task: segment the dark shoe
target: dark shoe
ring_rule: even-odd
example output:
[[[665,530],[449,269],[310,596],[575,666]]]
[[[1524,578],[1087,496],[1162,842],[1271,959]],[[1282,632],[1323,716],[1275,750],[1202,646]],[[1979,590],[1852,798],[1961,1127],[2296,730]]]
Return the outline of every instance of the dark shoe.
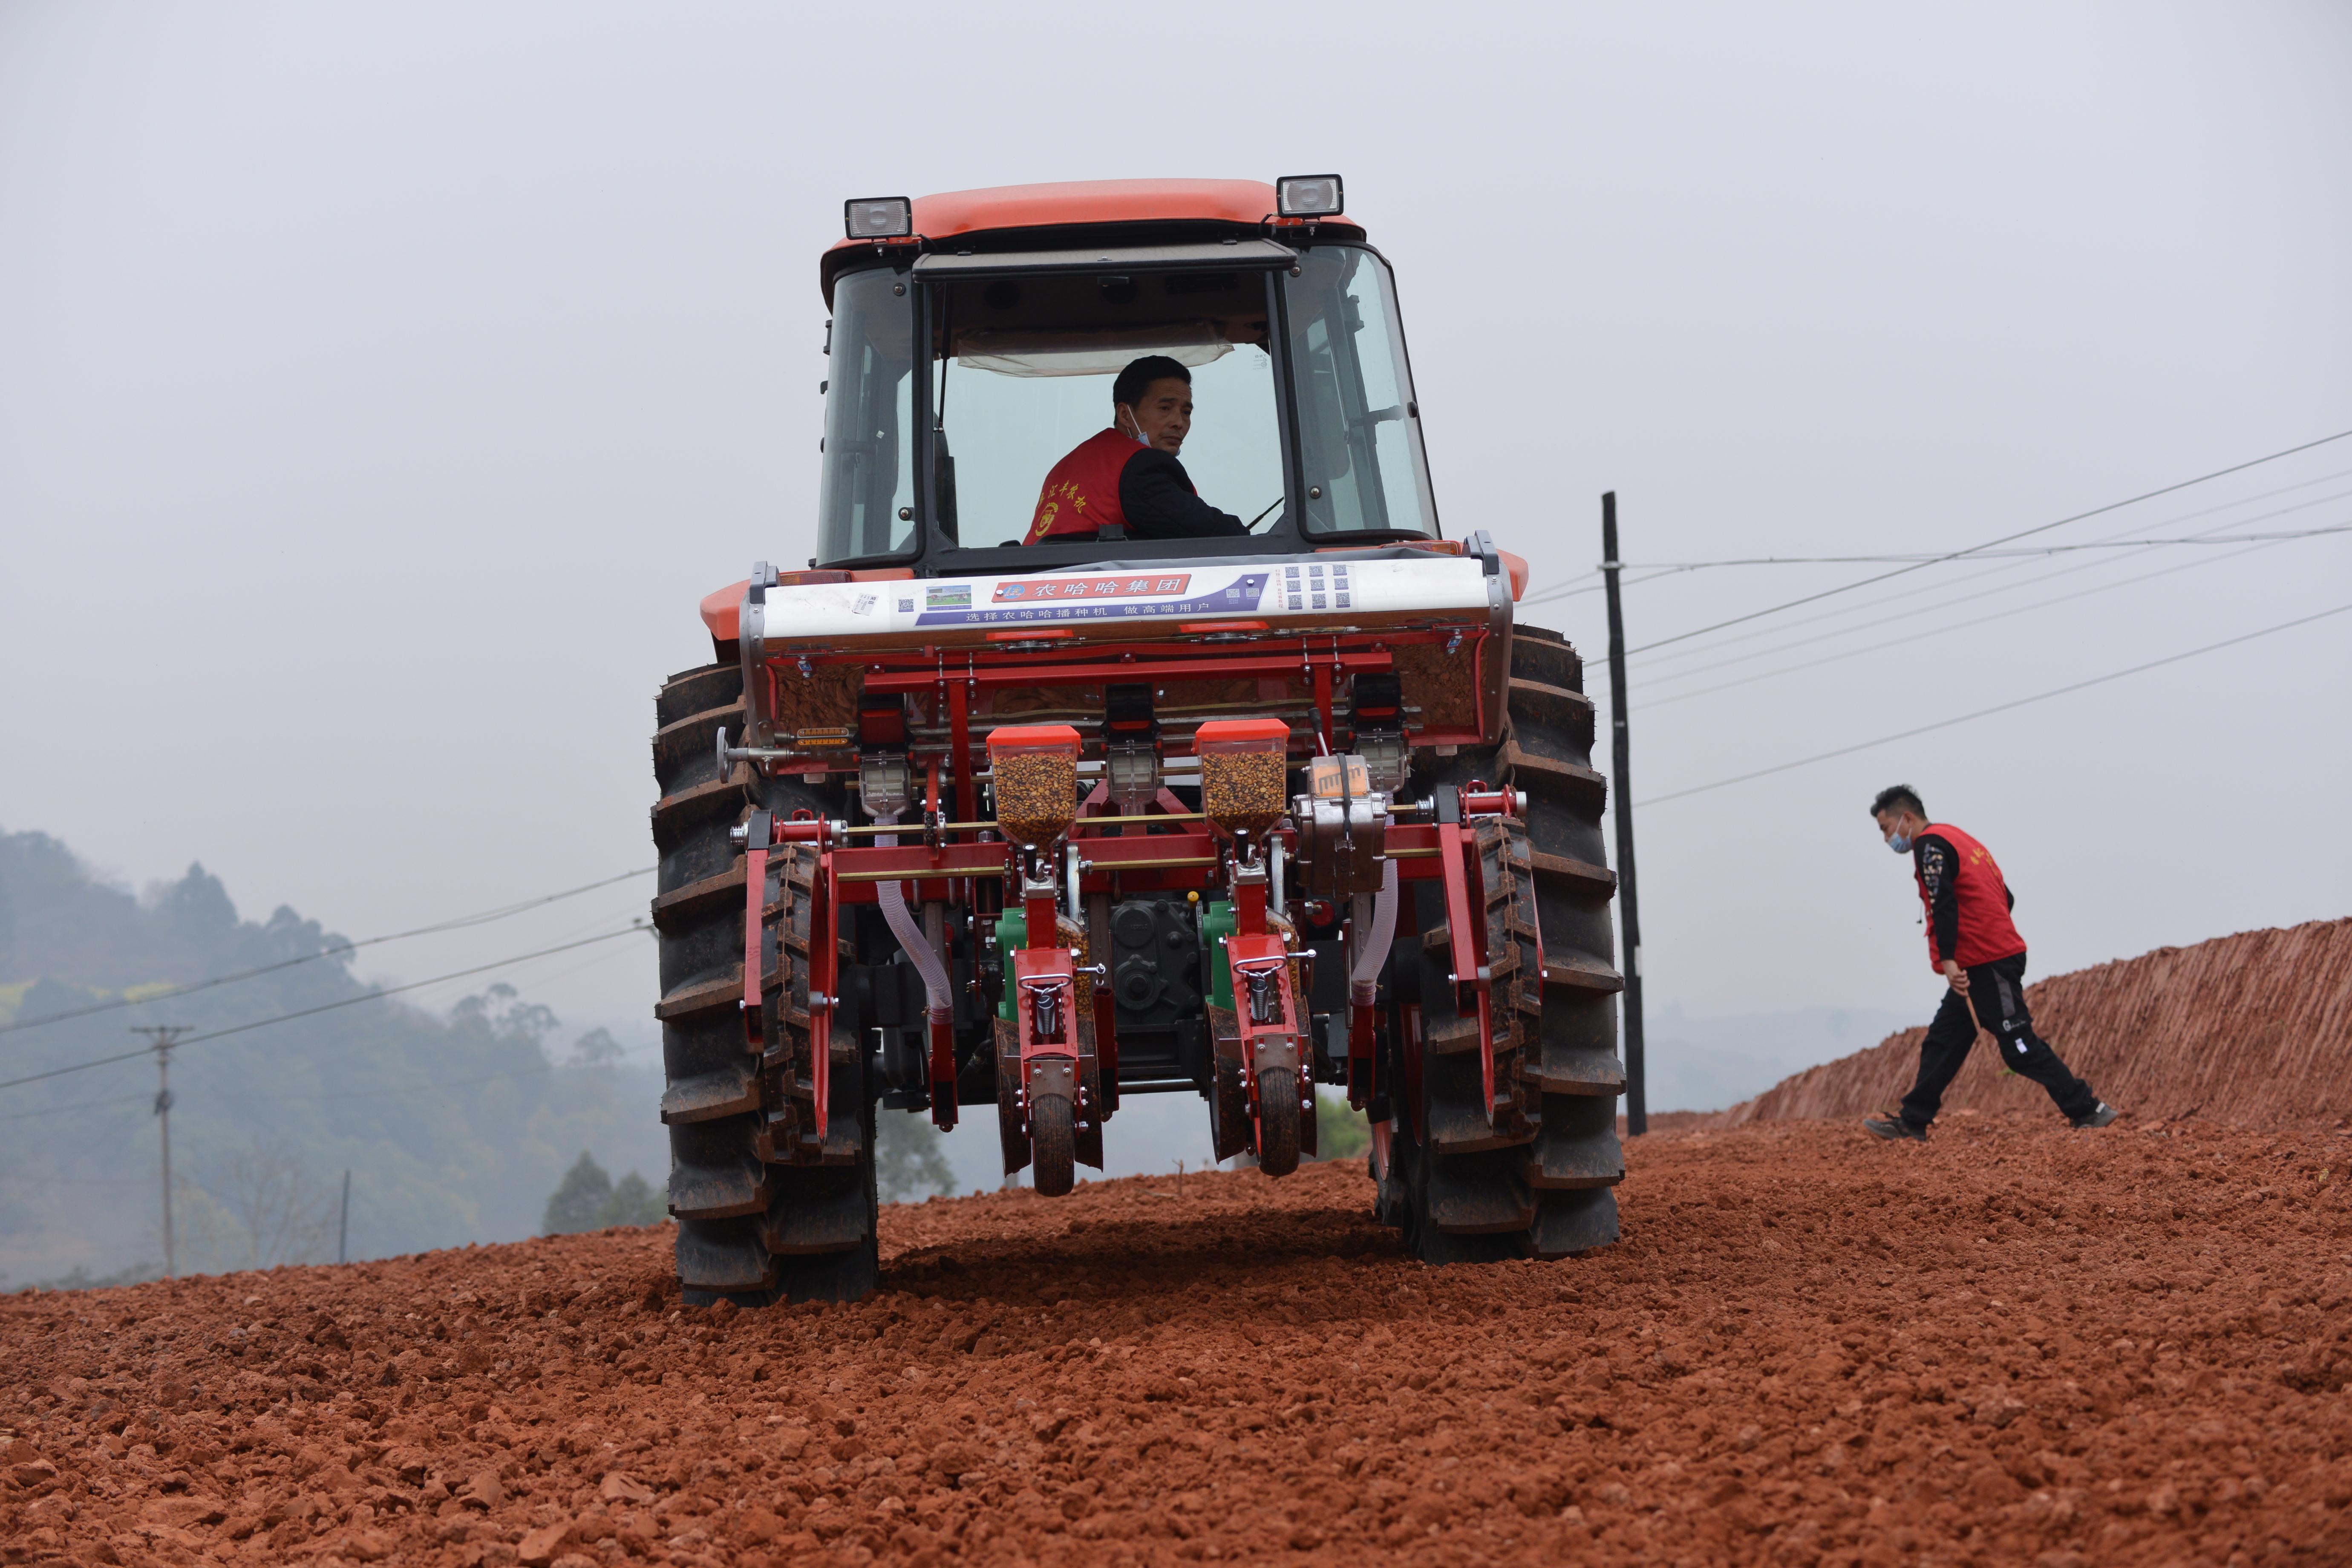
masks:
[[[2100,1101],[2092,1111],[2080,1118],[2073,1120],[2072,1126],[2077,1129],[2092,1129],[2104,1128],[2117,1120],[2118,1112],[2104,1101]]]
[[[1879,1139],[1889,1141],[1927,1141],[1926,1129],[1914,1127],[1898,1117],[1865,1119],[1862,1124],[1864,1130]]]

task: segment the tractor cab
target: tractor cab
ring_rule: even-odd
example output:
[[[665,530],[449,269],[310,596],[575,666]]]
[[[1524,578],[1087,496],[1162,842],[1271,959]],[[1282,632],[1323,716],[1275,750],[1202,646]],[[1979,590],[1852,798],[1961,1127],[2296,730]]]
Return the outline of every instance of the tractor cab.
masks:
[[[832,311],[817,567],[908,568],[923,576],[1025,572],[1101,562],[1297,553],[1334,546],[1400,543],[1440,536],[1391,268],[1342,211],[1337,175],[1278,182],[1171,180],[1009,187],[922,198],[847,203],[847,237],[824,256],[821,277]],[[1120,531],[1025,543],[1046,475],[1067,452],[1113,423],[1112,384],[1122,367],[1145,355],[1167,355],[1189,369],[1195,411],[1180,458],[1201,499],[1251,525],[1247,536],[1210,540],[1133,539]]]

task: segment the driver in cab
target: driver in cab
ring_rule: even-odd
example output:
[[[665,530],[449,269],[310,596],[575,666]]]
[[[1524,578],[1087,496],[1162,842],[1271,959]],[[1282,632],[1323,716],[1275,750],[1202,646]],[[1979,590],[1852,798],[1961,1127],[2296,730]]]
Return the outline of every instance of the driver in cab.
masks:
[[[1129,539],[1165,539],[1239,536],[1249,532],[1244,521],[1201,500],[1178,457],[1191,424],[1193,408],[1190,371],[1172,357],[1150,354],[1127,364],[1113,383],[1114,424],[1081,443],[1049,470],[1024,543],[1097,538],[1105,526],[1122,525]]]

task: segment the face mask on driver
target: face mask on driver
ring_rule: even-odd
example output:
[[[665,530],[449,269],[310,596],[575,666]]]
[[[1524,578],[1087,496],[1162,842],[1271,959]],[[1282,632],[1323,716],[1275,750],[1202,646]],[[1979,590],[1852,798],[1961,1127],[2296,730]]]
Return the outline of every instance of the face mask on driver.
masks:
[[[1912,848],[1912,839],[1906,835],[1898,832],[1887,837],[1886,842],[1891,850],[1898,854],[1908,854]]]
[[[1141,445],[1148,447],[1151,445],[1150,438],[1143,432],[1140,424],[1132,408],[1122,405],[1122,410],[1127,423],[1122,431]]]

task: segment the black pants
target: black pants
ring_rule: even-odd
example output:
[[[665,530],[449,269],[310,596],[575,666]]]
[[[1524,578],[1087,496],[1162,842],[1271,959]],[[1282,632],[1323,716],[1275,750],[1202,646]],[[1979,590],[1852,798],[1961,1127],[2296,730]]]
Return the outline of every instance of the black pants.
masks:
[[[1944,1092],[1962,1066],[1978,1035],[1979,1021],[1995,1038],[2002,1064],[2020,1076],[2041,1084],[2069,1121],[2080,1121],[2100,1103],[2089,1086],[2073,1074],[2052,1047],[2034,1032],[2024,994],[2026,955],[2022,953],[1967,970],[1970,989],[1966,994],[1948,989],[1922,1044],[1920,1067],[1916,1085],[1901,1104],[1901,1120],[1916,1128],[1926,1129],[1937,1116]]]

